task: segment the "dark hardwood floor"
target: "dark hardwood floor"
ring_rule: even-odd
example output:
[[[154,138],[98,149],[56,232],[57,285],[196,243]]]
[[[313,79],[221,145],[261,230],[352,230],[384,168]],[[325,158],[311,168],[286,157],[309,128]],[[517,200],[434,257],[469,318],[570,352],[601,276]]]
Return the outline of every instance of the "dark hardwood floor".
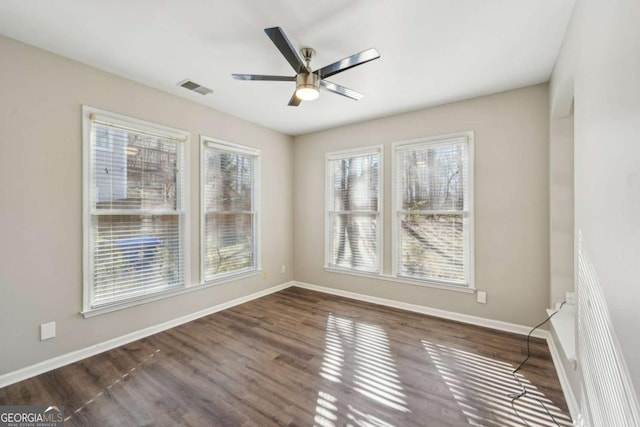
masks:
[[[532,357],[520,373],[529,393],[515,403],[516,413],[507,394],[521,390],[510,374],[525,356],[525,337],[296,288],[291,288],[195,321],[10,386],[0,389],[0,405],[63,405],[69,426],[210,425],[252,426],[286,425],[327,427],[332,426],[555,426],[549,412],[562,427],[571,425],[566,405],[545,341],[532,339]]]

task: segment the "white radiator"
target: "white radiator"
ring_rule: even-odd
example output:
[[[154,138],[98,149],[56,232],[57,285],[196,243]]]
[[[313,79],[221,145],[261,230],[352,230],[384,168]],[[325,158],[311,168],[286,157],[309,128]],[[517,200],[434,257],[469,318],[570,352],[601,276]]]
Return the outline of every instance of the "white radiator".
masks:
[[[586,253],[582,236],[578,230],[578,283],[577,288],[578,330],[578,364],[582,378],[581,420],[576,420],[578,425],[598,427],[640,427],[637,399],[611,323],[608,310],[596,273]]]

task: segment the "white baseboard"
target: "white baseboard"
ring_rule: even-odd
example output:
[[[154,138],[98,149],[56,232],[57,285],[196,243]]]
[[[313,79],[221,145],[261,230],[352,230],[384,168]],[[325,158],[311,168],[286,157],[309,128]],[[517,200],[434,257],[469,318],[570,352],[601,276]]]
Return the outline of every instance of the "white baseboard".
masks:
[[[49,371],[81,360],[166,330],[211,314],[242,304],[261,297],[274,293],[292,286],[295,282],[289,282],[275,286],[232,300],[174,319],[106,341],[75,351],[61,355],[15,371],[0,375],[0,388],[4,387]]]
[[[382,298],[374,297],[368,295],[315,285],[308,283],[293,281],[293,286],[338,296],[390,307],[397,308],[427,315],[483,327],[516,334],[527,335],[532,327],[519,325],[498,320],[487,319],[483,317],[472,316],[425,306]],[[531,336],[533,337],[547,339],[549,332],[542,330],[535,330]]]
[[[577,420],[581,419],[580,412],[580,408],[575,394],[571,385],[567,374],[564,367],[565,366],[562,362],[561,355],[551,333],[548,333],[547,342],[558,377],[568,408],[575,425]]]
[[[428,315],[460,322],[523,335],[527,335],[531,329],[531,327],[500,321],[443,310],[420,305],[413,304],[346,291],[297,281],[293,281],[293,286],[362,301]],[[544,330],[537,330],[531,335],[538,338],[548,339],[548,332]]]
[[[297,281],[292,281],[220,304],[156,325],[75,351],[52,358],[47,360],[0,376],[0,388],[5,387],[12,384],[115,348],[197,319],[294,286],[324,293],[400,309],[455,321],[523,335],[528,334],[530,327],[437,309],[429,307],[396,301]],[[570,409],[573,417],[577,406],[575,399],[573,395],[553,341],[547,331],[539,330],[534,332],[533,336],[547,340],[558,375]]]
[[[518,334],[527,335],[531,328],[526,326],[468,315],[412,304],[346,291],[302,282],[294,281],[293,286],[352,299],[396,308],[460,322]],[[531,335],[546,340],[548,345],[557,374],[571,415],[573,420],[578,420],[580,415],[579,406],[570,384],[557,348],[550,332],[543,330],[537,330]]]

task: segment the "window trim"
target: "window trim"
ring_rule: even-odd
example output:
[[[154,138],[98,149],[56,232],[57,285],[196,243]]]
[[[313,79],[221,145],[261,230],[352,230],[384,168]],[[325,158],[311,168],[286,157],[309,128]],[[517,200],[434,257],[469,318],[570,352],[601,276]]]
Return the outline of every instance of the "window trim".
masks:
[[[190,166],[190,152],[189,148],[190,132],[180,129],[162,125],[129,116],[100,109],[86,105],[82,105],[82,195],[83,217],[82,227],[83,241],[83,308],[81,312],[84,318],[149,302],[171,294],[178,293],[191,286],[190,263]],[[134,297],[94,308],[91,304],[94,284],[92,278],[94,268],[91,255],[94,232],[92,225],[91,194],[92,172],[90,167],[92,154],[91,137],[91,121],[95,118],[114,126],[131,129],[143,133],[147,133],[177,140],[184,144],[181,151],[183,167],[187,170],[181,172],[183,185],[182,192],[178,193],[178,208],[176,212],[179,217],[179,231],[182,242],[183,264],[181,268],[183,272],[183,282],[181,286],[147,295]]]
[[[204,135],[200,135],[200,267],[200,285],[214,285],[221,284],[255,275],[262,270],[261,243],[261,216],[260,212],[261,190],[261,152],[259,149],[211,137]],[[206,245],[205,226],[206,222],[205,193],[205,154],[207,146],[235,153],[254,156],[254,171],[252,193],[255,216],[254,221],[254,246],[255,266],[250,268],[219,275],[211,279],[205,279],[206,259]]]
[[[392,251],[392,276],[399,281],[408,281],[425,286],[440,288],[463,289],[475,290],[475,230],[474,191],[475,180],[474,169],[474,131],[459,132],[409,140],[397,141],[392,143],[392,181],[391,185],[392,213]],[[461,284],[457,282],[442,280],[411,278],[399,275],[399,256],[400,234],[398,218],[399,214],[398,199],[400,189],[398,187],[397,152],[425,146],[443,144],[462,139],[467,143],[469,187],[467,203],[468,203],[468,245],[465,249],[465,260],[468,266],[468,284]]]
[[[452,286],[452,285],[434,280],[427,282],[420,280],[415,280],[401,276],[399,277],[387,274],[370,273],[357,271],[335,267],[324,267],[325,271],[332,273],[344,274],[352,276],[385,281],[395,283],[425,287],[470,294],[475,293],[475,288],[471,288],[459,286]]]
[[[384,144],[363,147],[329,152],[325,153],[325,204],[324,208],[325,214],[325,252],[324,269],[340,273],[356,273],[375,277],[381,275],[383,271],[384,249],[384,159]],[[371,154],[376,152],[379,156],[378,183],[378,192],[377,221],[378,233],[376,242],[378,250],[377,256],[378,260],[378,270],[375,272],[369,272],[332,265],[330,262],[331,258],[331,247],[330,243],[332,238],[331,213],[329,208],[330,200],[329,202],[331,182],[330,161],[335,160],[339,160],[361,155]]]

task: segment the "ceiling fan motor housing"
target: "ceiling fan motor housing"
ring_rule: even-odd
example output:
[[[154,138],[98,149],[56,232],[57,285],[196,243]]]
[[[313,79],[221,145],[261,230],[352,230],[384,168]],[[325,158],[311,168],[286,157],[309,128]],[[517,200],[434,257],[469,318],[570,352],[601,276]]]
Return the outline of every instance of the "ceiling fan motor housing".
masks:
[[[296,77],[296,84],[297,88],[312,88],[319,89],[320,80],[319,76],[313,73],[299,73]]]
[[[301,99],[305,100],[309,100],[314,99],[318,97],[319,90],[320,80],[319,76],[313,73],[299,73],[296,77],[296,93]]]

